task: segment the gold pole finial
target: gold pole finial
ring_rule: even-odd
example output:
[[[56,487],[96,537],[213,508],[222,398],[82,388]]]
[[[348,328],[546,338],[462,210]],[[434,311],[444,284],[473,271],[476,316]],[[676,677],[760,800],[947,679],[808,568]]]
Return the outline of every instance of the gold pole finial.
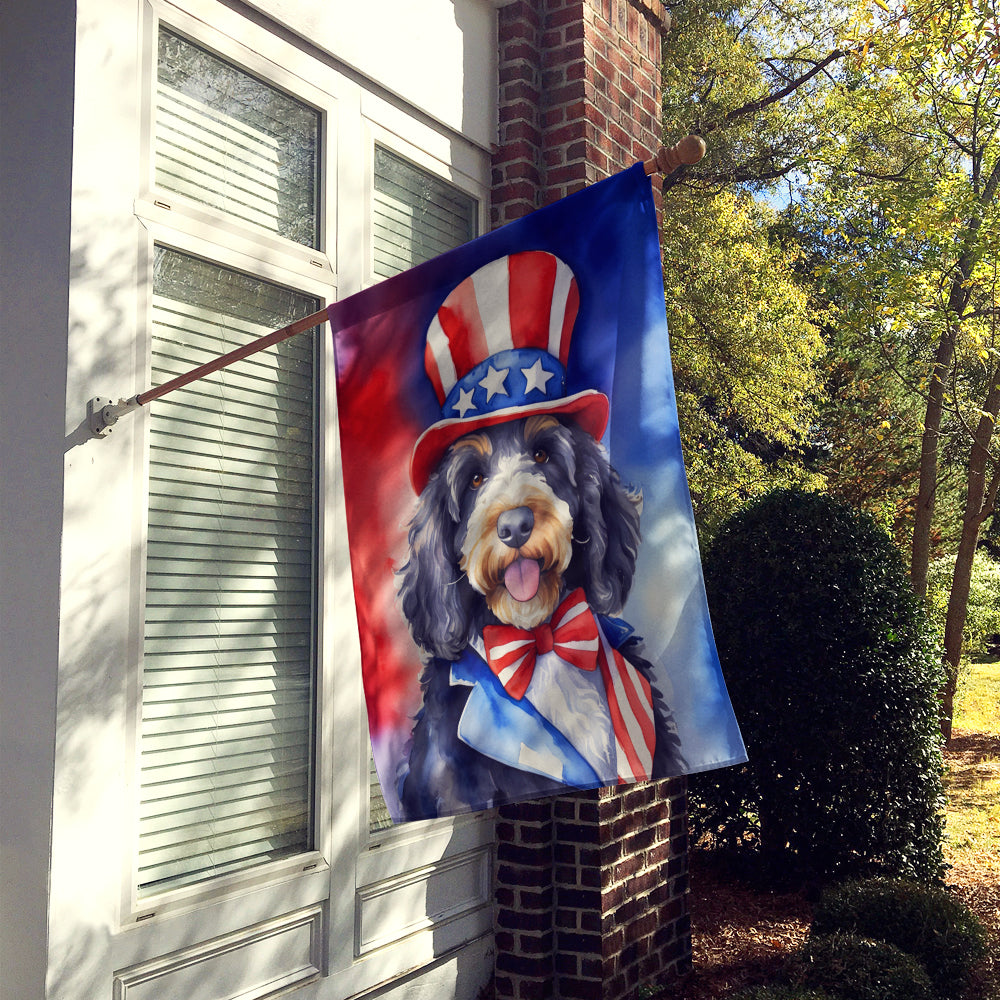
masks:
[[[661,146],[653,158],[644,161],[644,169],[646,174],[661,173],[666,175],[672,172],[682,165],[693,165],[699,162],[705,155],[707,148],[704,138],[693,134],[685,137],[671,147]]]

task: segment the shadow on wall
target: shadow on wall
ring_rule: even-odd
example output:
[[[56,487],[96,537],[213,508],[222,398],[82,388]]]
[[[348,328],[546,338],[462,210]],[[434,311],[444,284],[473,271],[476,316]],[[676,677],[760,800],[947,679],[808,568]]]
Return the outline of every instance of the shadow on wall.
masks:
[[[463,91],[462,102],[462,130],[464,134],[474,136],[483,133],[483,122],[493,123],[497,122],[497,105],[498,95],[495,87],[486,88],[490,98],[490,106],[484,107],[472,98],[479,92],[469,81],[482,80],[484,71],[482,46],[475,44],[484,34],[481,18],[487,17],[492,19],[491,30],[496,31],[497,11],[490,5],[481,9],[479,5],[454,3],[453,7],[456,24],[462,36],[463,51],[462,60]],[[453,148],[450,162],[461,162],[460,158],[455,158]]]
[[[435,955],[444,955],[476,939],[463,929],[481,926],[475,918],[485,915],[486,932],[481,939],[481,947],[470,946],[458,951],[454,960],[454,982],[447,996],[448,1000],[480,1000],[485,997],[492,997],[495,951],[493,940],[493,866],[496,857],[491,845],[476,852],[454,858],[452,872],[429,880],[426,895],[426,915],[437,922],[433,934]],[[454,834],[444,857],[448,858],[456,838]],[[412,995],[404,990],[398,995],[410,1000]],[[485,822],[492,822],[492,814],[487,812]],[[439,991],[432,1000],[439,1000],[443,996]]]
[[[99,440],[90,436],[85,403],[92,395],[128,395],[134,375],[136,313],[135,232],[110,239],[96,222],[91,232],[77,232],[70,267],[70,318],[63,469],[64,475],[55,768],[49,898],[48,996],[58,1000],[107,994],[110,987],[110,941],[118,915],[120,886],[118,877],[129,854],[130,811],[125,801],[129,780],[123,770],[135,696],[127,677],[135,654],[129,644],[133,573],[139,555],[133,526],[135,423]]]

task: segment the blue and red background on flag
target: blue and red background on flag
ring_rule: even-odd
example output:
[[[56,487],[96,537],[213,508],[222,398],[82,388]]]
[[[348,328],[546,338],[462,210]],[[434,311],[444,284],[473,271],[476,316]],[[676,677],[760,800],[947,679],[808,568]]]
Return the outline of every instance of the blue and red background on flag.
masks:
[[[390,815],[399,819],[397,774],[420,701],[421,655],[396,604],[397,572],[407,559],[407,527],[417,500],[409,469],[415,444],[428,429],[442,421],[442,395],[462,406],[462,396],[427,376],[428,334],[445,299],[477,270],[505,255],[541,250],[556,255],[576,276],[572,346],[564,362],[566,395],[596,390],[610,399],[610,416],[602,440],[622,480],[643,490],[642,537],[633,587],[622,615],[645,640],[645,656],[661,669],[689,772],[745,761],[745,750],[725,687],[712,635],[676,417],[655,210],[649,180],[639,163],[632,168],[328,308],[334,336],[340,441],[352,575],[372,747]],[[418,485],[430,469],[416,470]]]

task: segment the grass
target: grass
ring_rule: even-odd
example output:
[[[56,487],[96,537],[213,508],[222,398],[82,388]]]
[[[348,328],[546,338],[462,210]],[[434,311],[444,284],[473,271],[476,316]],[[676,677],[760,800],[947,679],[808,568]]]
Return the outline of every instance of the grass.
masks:
[[[962,676],[957,698],[953,734],[948,750],[949,772],[947,779],[947,851],[949,863],[956,866],[968,861],[989,862],[1000,872],[1000,661],[973,664]]]
[[[965,730],[1000,736],[1000,660],[976,662],[962,672],[956,700],[955,726]]]
[[[993,947],[970,994],[978,1000],[1000,1000],[1000,860],[1000,661],[974,663],[962,673],[957,694],[952,736],[945,753],[948,768],[946,782],[947,799],[945,857],[951,867],[946,877],[947,884],[976,914],[987,928]]]

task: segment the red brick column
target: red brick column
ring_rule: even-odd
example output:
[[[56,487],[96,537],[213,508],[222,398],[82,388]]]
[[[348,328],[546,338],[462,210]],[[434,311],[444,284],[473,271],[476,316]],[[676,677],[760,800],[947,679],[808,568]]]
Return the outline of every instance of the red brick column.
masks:
[[[492,189],[491,221],[494,227],[522,216],[540,206],[539,198],[545,184],[542,151],[542,126],[543,112],[541,82],[542,71],[540,45],[542,29],[544,0],[515,0],[498,10],[499,60],[499,140],[492,159]]]
[[[628,787],[603,789],[500,808],[497,823],[497,869],[495,891],[496,997],[514,1000],[621,1000],[645,983],[664,982],[690,968],[690,928],[687,910],[687,815],[685,779],[673,779]],[[515,0],[499,9],[499,141],[493,160],[492,224],[501,225],[650,156],[660,143],[660,51],[668,16],[661,0]]]
[[[493,191],[492,222],[496,227],[651,155],[660,143],[660,44],[669,19],[661,0],[515,0],[499,9],[499,142],[493,158]]]
[[[496,997],[523,1000],[578,998],[585,1000],[616,1000],[630,996],[642,984],[667,982],[690,969],[691,944],[688,899],[686,784],[683,778],[638,784],[624,789],[608,788],[502,807],[497,820],[497,868],[495,890]]]
[[[495,931],[495,974],[496,996],[521,1000],[551,1000],[554,996],[555,906],[553,805],[556,800],[549,798],[500,808],[496,822]]]

